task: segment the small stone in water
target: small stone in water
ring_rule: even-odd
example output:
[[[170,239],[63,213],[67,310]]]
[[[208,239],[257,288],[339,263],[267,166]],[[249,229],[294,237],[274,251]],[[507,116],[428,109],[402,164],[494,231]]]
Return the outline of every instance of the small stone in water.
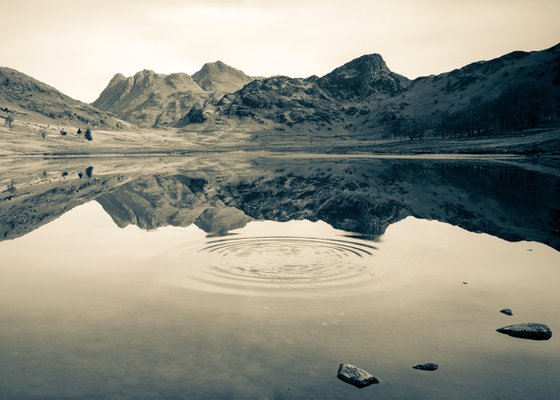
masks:
[[[376,378],[367,372],[353,365],[345,363],[340,363],[337,374],[337,378],[358,388],[363,388],[368,386],[372,384],[377,384],[381,382]]]
[[[463,281],[462,284],[467,285],[468,283],[469,282]]]
[[[497,332],[508,335],[513,337],[534,340],[549,340],[552,335],[552,331],[547,325],[538,323],[521,323],[507,326],[497,329]]]
[[[506,308],[501,310],[500,309],[500,313],[502,313],[509,316],[512,316],[513,314],[512,310],[508,308]]]
[[[419,364],[412,367],[412,368],[420,370],[429,371],[434,371],[438,369],[439,368],[439,364],[435,363],[425,363],[423,364]]]

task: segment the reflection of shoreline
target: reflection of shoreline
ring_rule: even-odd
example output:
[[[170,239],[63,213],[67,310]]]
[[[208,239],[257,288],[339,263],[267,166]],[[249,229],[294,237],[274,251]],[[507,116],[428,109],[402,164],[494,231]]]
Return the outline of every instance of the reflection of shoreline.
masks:
[[[95,199],[102,205],[118,226],[136,225],[146,230],[168,225],[187,226],[193,223],[214,236],[220,236],[253,220],[323,220],[335,228],[374,239],[383,234],[388,226],[408,216],[445,222],[476,232],[483,232],[509,240],[535,240],[560,249],[560,211],[556,201],[559,195],[560,181],[559,176],[539,172],[541,165],[520,168],[509,163],[524,163],[517,158],[493,162],[479,160],[392,158],[290,158],[283,154],[273,157],[250,159],[237,155],[220,159],[209,158],[167,159],[127,160],[98,160],[92,176],[79,179],[71,160],[39,160],[34,174],[21,167],[20,176],[15,179],[15,194],[0,204],[0,237],[7,239],[18,237],[56,218],[76,205]],[[50,168],[45,177],[38,177],[40,170]],[[63,171],[70,171],[69,175],[62,177]]]

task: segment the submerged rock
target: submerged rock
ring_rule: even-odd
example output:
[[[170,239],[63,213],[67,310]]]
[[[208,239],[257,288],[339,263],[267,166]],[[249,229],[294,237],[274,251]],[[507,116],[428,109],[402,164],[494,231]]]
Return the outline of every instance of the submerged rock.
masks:
[[[435,363],[425,363],[423,364],[419,364],[412,367],[412,368],[420,370],[429,371],[434,371],[438,369],[439,368],[439,364]]]
[[[504,308],[506,309],[502,309],[501,308],[500,313],[506,314],[504,315],[512,316],[513,314],[512,310],[508,308]]]
[[[367,372],[353,365],[345,363],[340,363],[337,374],[337,378],[358,388],[363,388],[368,386],[374,384],[380,383],[380,381],[376,378]]]
[[[508,335],[513,337],[534,340],[546,340],[550,339],[552,335],[552,331],[547,325],[538,323],[521,323],[507,326],[497,329],[497,332]]]

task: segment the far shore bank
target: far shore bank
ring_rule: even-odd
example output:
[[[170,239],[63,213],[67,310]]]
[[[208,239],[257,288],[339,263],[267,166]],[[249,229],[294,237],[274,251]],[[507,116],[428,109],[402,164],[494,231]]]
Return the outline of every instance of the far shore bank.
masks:
[[[385,157],[389,156],[404,157],[410,156],[447,157],[481,157],[542,156],[553,157],[560,156],[560,128],[544,129],[481,137],[443,139],[431,136],[418,140],[386,139],[372,138],[366,134],[342,136],[336,134],[322,135],[297,131],[289,132],[264,131],[258,132],[249,130],[231,129],[209,132],[199,131],[187,132],[175,129],[114,131],[94,130],[92,141],[87,141],[81,136],[73,134],[61,135],[53,132],[43,137],[32,129],[0,127],[0,156],[49,157],[178,157],[196,154],[241,152],[246,153],[266,152],[271,153],[290,153],[370,156]]]

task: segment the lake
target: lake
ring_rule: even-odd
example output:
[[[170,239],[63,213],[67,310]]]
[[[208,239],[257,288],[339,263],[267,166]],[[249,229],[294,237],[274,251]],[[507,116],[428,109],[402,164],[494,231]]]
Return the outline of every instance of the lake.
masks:
[[[388,157],[238,153],[146,158],[34,159],[2,160],[0,169],[0,399],[499,399],[556,398],[560,392],[560,345],[556,336],[560,330],[560,170],[557,165],[518,158]],[[519,339],[496,333],[498,327],[523,322],[545,323],[554,333],[548,342]],[[340,362],[355,364],[377,377],[382,383],[359,390],[335,377]],[[441,368],[433,372],[414,370],[413,364],[436,362]],[[498,312],[511,307],[513,317]]]

